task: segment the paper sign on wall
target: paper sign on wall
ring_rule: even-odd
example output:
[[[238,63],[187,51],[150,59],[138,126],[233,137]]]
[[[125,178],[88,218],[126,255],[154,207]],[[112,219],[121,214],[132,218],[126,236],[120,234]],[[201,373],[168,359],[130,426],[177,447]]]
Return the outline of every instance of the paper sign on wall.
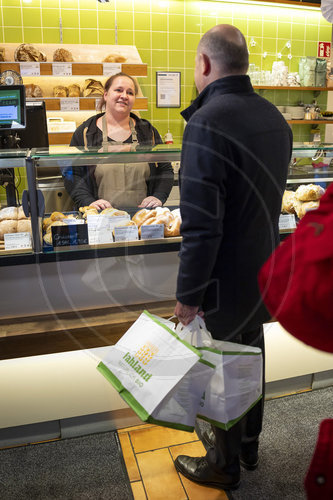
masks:
[[[330,58],[331,54],[331,42],[318,42],[318,57],[325,58]]]

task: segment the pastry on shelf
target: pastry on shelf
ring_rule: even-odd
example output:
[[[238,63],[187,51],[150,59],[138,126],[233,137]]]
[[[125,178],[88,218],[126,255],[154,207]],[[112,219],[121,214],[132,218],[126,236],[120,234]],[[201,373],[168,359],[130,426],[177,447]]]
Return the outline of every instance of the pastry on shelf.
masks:
[[[82,92],[84,97],[87,97],[95,95],[100,96],[104,94],[104,88],[101,82],[97,80],[91,79],[86,79],[84,83]]]
[[[17,221],[17,232],[27,232],[31,233],[31,221],[28,219],[22,219]]]
[[[36,48],[32,45],[23,43],[16,48],[14,55],[14,59],[15,61],[24,62],[45,62],[47,59],[45,54]]]
[[[43,93],[41,87],[37,85],[33,84],[27,84],[25,85],[26,93],[26,97],[36,97],[34,98],[42,97],[43,95]]]
[[[282,213],[289,214],[295,214],[295,206],[294,208],[295,200],[295,192],[290,190],[285,190],[283,196],[282,201],[282,205],[281,209]]]
[[[0,221],[9,220],[17,220],[18,216],[18,211],[17,207],[11,206],[10,207],[6,207],[1,209],[0,212]]]
[[[309,184],[305,185],[300,185],[295,192],[295,196],[297,200],[302,201],[315,201],[320,199],[321,197],[325,192],[324,187],[323,189],[320,185],[314,184]]]
[[[80,97],[80,86],[77,84],[72,84],[68,86],[68,97]]]
[[[104,58],[102,62],[105,63],[123,63],[127,60],[126,57],[123,56],[119,54],[110,54]]]
[[[101,211],[100,214],[104,215],[113,216],[128,216],[129,214],[125,211],[119,210],[113,207],[109,207]]]
[[[60,85],[53,88],[53,93],[54,97],[67,97],[68,95],[68,91],[67,87],[61,86]]]
[[[56,62],[73,62],[74,60],[72,55],[70,51],[66,49],[62,48],[59,48],[58,50],[57,48],[53,54],[53,61]]]
[[[0,222],[0,240],[4,240],[4,234],[12,233],[16,233],[17,231],[17,224],[18,224],[17,220],[4,220]]]

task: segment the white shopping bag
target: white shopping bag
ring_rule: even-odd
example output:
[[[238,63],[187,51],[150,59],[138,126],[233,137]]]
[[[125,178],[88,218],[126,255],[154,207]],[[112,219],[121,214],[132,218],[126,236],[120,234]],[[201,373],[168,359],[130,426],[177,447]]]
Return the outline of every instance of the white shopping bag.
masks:
[[[111,383],[123,398],[142,420],[179,429],[192,431],[202,395],[213,368],[210,362],[198,363],[202,356],[199,351],[185,341],[181,340],[172,329],[175,324],[144,311],[135,322],[117,343],[109,348],[108,354],[99,364],[97,368]],[[182,379],[188,374],[188,380],[196,379],[201,380],[196,389],[187,390],[188,381]]]
[[[262,354],[261,349],[236,343],[220,341],[212,338],[201,318],[197,317],[187,328],[180,324],[176,327],[176,331],[181,338],[196,344],[204,359],[213,363],[216,367],[212,376],[209,381],[200,404],[200,408],[197,416],[227,431],[246,414],[262,397]]]

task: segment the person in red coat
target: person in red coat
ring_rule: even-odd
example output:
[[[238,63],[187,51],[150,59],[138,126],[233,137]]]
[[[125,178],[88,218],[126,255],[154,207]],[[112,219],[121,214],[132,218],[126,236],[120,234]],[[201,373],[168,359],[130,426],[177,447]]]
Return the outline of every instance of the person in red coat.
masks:
[[[333,353],[333,183],[321,199],[319,208],[313,212],[308,212],[300,222],[295,232],[284,241],[273,253],[263,266],[259,274],[259,286],[266,306],[273,316],[291,334],[308,345],[323,351]],[[321,421],[316,448],[304,482],[308,500],[333,500],[333,418]]]

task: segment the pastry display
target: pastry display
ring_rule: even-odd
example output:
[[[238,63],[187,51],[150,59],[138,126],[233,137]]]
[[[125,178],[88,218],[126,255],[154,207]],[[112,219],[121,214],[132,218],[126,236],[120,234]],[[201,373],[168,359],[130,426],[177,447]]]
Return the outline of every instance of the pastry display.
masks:
[[[0,221],[9,220],[17,220],[18,216],[18,211],[17,207],[11,207],[6,207],[0,210]]]
[[[295,214],[295,208],[294,206],[296,198],[295,197],[295,191],[285,190],[282,200],[282,207],[281,209],[282,213],[291,214]]]
[[[135,213],[131,220],[138,226],[139,230],[139,236],[141,236],[141,227],[147,225],[160,224],[164,225],[164,237],[179,236],[180,232],[181,219],[179,209],[177,209],[172,212],[166,207],[158,207],[155,209],[150,210],[146,209],[143,209]]]
[[[123,56],[119,54],[110,54],[104,58],[102,62],[107,63],[124,63],[126,60],[127,59]]]
[[[67,97],[68,95],[68,91],[67,87],[63,86],[57,86],[53,88],[53,93],[54,97]]]
[[[27,232],[31,233],[31,221],[28,219],[22,219],[17,221],[17,232]]]
[[[104,94],[104,88],[101,82],[97,80],[91,79],[86,79],[84,83],[82,92],[84,97],[92,96],[95,95],[100,96]]]
[[[314,201],[319,200],[324,193],[325,191],[320,185],[314,184],[308,184],[306,185],[300,185],[297,189],[295,193],[295,196],[297,200],[302,201]]]
[[[20,44],[15,51],[14,55],[14,59],[15,61],[26,62],[45,62],[47,59],[45,54],[30,44]]]
[[[73,84],[69,85],[67,89],[68,89],[68,97],[80,97],[80,86],[77,84]]]
[[[26,84],[25,87],[26,93],[26,97],[42,97],[43,95],[43,93],[41,87],[37,85],[33,84]]]
[[[73,62],[74,60],[72,55],[70,51],[66,49],[62,48],[58,48],[53,54],[53,61],[56,62]]]

